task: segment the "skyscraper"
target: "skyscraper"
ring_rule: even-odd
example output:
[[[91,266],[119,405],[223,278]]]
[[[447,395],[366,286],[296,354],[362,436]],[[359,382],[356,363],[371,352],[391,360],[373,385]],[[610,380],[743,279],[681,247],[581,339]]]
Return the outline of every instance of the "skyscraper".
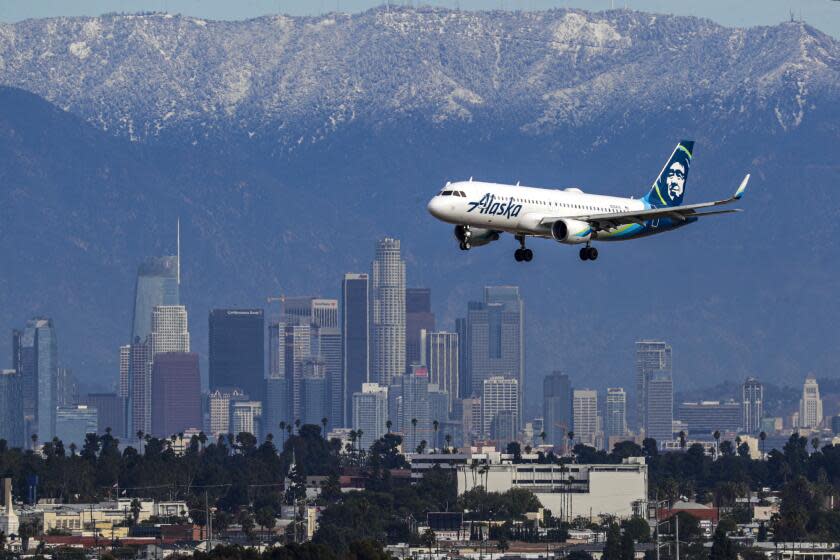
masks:
[[[377,440],[387,434],[388,408],[388,389],[375,383],[364,383],[360,392],[353,393],[353,412],[352,429],[363,431],[358,445],[363,449],[367,449]]]
[[[328,417],[328,429],[343,425],[345,400],[344,377],[342,362],[341,331],[339,327],[339,300],[310,297],[289,297],[284,300],[285,318],[287,325],[310,327],[310,350],[312,357],[317,357],[323,362],[325,382],[328,390],[328,406],[323,417]]]
[[[132,320],[131,341],[138,339],[144,342],[151,331],[152,311],[155,306],[170,306],[179,304],[179,255],[174,256],[150,257],[145,259],[138,268],[135,290],[135,300]]]
[[[155,306],[152,311],[151,331],[149,335],[149,341],[152,358],[162,352],[190,352],[190,338],[188,328],[188,320],[186,308],[180,305],[171,305],[169,306]]]
[[[605,433],[607,440],[611,437],[621,437],[625,436],[627,432],[626,421],[626,394],[624,389],[620,387],[618,388],[608,388],[606,395],[605,418],[604,417]]]
[[[459,393],[459,341],[457,333],[443,332],[432,332],[422,329],[420,338],[422,350],[420,362],[428,368],[430,377],[430,382],[438,385],[441,390],[446,392],[448,396],[448,412],[452,412],[454,403]]]
[[[815,428],[819,427],[823,419],[823,408],[817,381],[813,375],[808,375],[803,386],[802,398],[800,399],[799,420],[799,427],[806,428]]]
[[[481,402],[482,406],[482,430],[485,437],[491,436],[491,424],[496,416],[500,411],[510,411],[514,414],[514,418],[518,419],[520,414],[519,409],[520,397],[518,380],[499,376],[491,376],[483,381]],[[514,431],[520,430],[518,420]]]
[[[201,398],[201,387],[198,357],[197,353],[181,352],[163,352],[155,355],[153,362],[152,379],[152,410],[151,433],[159,437],[168,437],[173,434],[181,433],[190,428],[201,429],[202,425]]]
[[[123,438],[126,436],[125,413],[125,399],[114,393],[90,393],[85,398],[85,404],[97,410],[97,416],[98,422],[97,433],[104,434],[110,427],[113,437]]]
[[[304,360],[302,366],[303,376],[301,382],[301,411],[300,418],[303,424],[312,424],[321,426],[322,419],[327,417],[328,409],[328,388],[326,376],[326,369],[323,360],[316,358],[309,358]]]
[[[258,441],[262,439],[263,435],[261,431],[262,405],[262,401],[246,400],[231,401],[230,408],[230,423],[233,434],[248,433],[252,434]]]
[[[37,433],[40,442],[50,441],[55,434],[55,407],[56,403],[55,386],[58,363],[58,354],[55,330],[51,318],[34,318],[28,322],[22,333],[17,333],[13,337],[18,347],[14,349],[14,361],[18,362],[17,370],[21,376],[25,425],[27,437]]]
[[[209,317],[209,390],[239,387],[252,399],[259,400],[263,398],[265,370],[264,343],[265,335],[264,314],[262,309],[213,309]]]
[[[341,319],[342,351],[342,361],[345,398],[345,426],[354,418],[352,411],[355,393],[362,391],[362,386],[369,381],[369,334],[370,330],[369,319],[369,283],[367,274],[359,274],[349,273],[344,275],[342,284]]]
[[[0,369],[0,439],[5,439],[9,448],[24,448],[24,426],[22,377],[16,370]]]
[[[746,433],[751,434],[759,432],[763,415],[763,386],[755,377],[748,377],[742,385],[742,422],[741,426]]]
[[[393,385],[399,388],[395,391],[401,398],[401,406],[399,407],[400,425],[404,434],[404,449],[408,452],[414,452],[422,440],[431,448],[433,437],[431,411],[429,396],[429,381],[428,372],[425,367],[415,366],[410,374],[396,376]],[[389,416],[394,417],[395,411],[389,409]],[[392,391],[389,387],[389,396]]]
[[[469,360],[470,353],[469,348],[469,338],[468,323],[466,318],[457,318],[455,321],[455,331],[458,336],[459,370],[459,394],[456,396],[461,399],[466,399],[473,395],[473,390],[471,378],[470,379],[471,368]]]
[[[74,443],[80,450],[85,442],[87,434],[96,433],[98,426],[98,414],[96,408],[86,405],[75,405],[71,406],[61,406],[56,408],[56,432],[55,436],[67,447]]]
[[[655,439],[660,444],[673,438],[673,383],[670,371],[652,371],[647,374],[646,387],[646,397],[644,406],[645,414],[645,420],[644,424],[646,437]]]
[[[644,426],[646,417],[645,405],[647,397],[646,383],[651,374],[665,372],[670,377],[672,370],[672,354],[670,345],[663,341],[643,340],[636,342],[636,423],[639,427]]]
[[[214,439],[231,433],[231,403],[248,400],[248,396],[238,389],[231,390],[219,390],[211,391],[208,397],[209,403],[209,419],[210,423],[209,430]]]
[[[372,349],[372,361],[373,379],[381,385],[390,385],[394,378],[404,374],[406,370],[405,347],[406,324],[405,287],[405,264],[400,255],[400,240],[385,238],[377,242],[375,256],[372,266],[372,277],[371,292],[372,306],[371,319],[373,340]]]
[[[78,382],[72,372],[69,368],[58,367],[56,371],[55,385],[54,389],[55,395],[55,406],[73,406],[79,404],[79,389]]]
[[[127,406],[127,435],[131,438],[135,437],[139,432],[150,433],[151,429],[151,370],[150,365],[152,358],[151,345],[148,340],[142,341],[136,338],[130,349],[129,372],[129,396]]]
[[[287,382],[287,389],[290,400],[289,408],[292,421],[303,418],[303,389],[304,361],[311,358],[311,325],[285,325],[285,370]]]
[[[556,370],[551,374],[545,377],[543,384],[543,408],[544,430],[546,434],[545,442],[557,447],[564,447],[566,443],[566,436],[568,432],[574,430],[573,415],[573,391],[569,377]]]
[[[524,306],[517,286],[487,286],[485,290],[484,302],[469,302],[468,307],[467,327],[469,339],[469,351],[470,377],[473,394],[478,395],[482,393],[484,380],[497,375],[517,380],[520,399],[516,413],[521,415],[522,403],[521,394],[524,383]],[[485,421],[485,434],[489,425],[489,421]],[[521,426],[521,416],[517,420]]]
[[[265,396],[263,409],[264,427],[264,432],[279,435],[281,421],[287,424],[292,423],[290,411],[291,407],[288,382],[286,375],[285,365],[286,335],[286,324],[281,322],[270,325],[268,330],[269,346],[269,362],[268,375],[266,382]]]
[[[421,331],[431,332],[435,330],[435,317],[431,310],[431,292],[429,288],[407,288],[405,293],[406,311],[406,365],[422,363],[422,350]]]
[[[575,389],[573,392],[573,404],[574,426],[575,442],[585,444],[591,446],[595,446],[598,429],[598,425],[597,418],[598,414],[597,391],[588,389]]]
[[[117,395],[123,399],[127,399],[129,395],[129,388],[130,384],[129,379],[129,369],[131,350],[131,344],[120,346],[119,361],[119,382]]]

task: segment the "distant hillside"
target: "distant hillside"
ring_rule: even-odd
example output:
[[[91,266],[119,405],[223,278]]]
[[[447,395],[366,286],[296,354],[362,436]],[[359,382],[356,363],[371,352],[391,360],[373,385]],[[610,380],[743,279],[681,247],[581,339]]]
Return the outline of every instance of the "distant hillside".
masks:
[[[14,272],[0,275],[0,330],[6,331],[36,312],[57,317],[62,356],[83,377],[99,381],[116,375],[117,346],[127,339],[134,271],[142,255],[174,250],[174,220],[182,217],[184,264],[183,295],[190,308],[194,347],[206,353],[206,313],[213,306],[262,304],[269,293],[314,293],[337,296],[341,272],[367,270],[375,238],[388,233],[404,239],[410,285],[431,285],[441,325],[447,328],[488,282],[521,284],[527,307],[529,395],[537,397],[540,376],[558,367],[569,372],[578,386],[632,385],[632,342],[639,337],[666,337],[673,343],[678,386],[695,388],[751,374],[797,387],[808,370],[831,377],[839,360],[837,274],[840,111],[840,47],[836,41],[800,23],[742,30],[723,28],[708,21],[623,11],[523,13],[377,9],[355,16],[308,18],[267,17],[243,22],[213,22],[163,15],[37,20],[0,26],[0,83],[33,91],[64,111],[18,89],[0,90],[0,257]],[[712,219],[677,233],[632,243],[605,245],[598,263],[580,263],[574,249],[537,240],[533,264],[516,264],[510,238],[463,255],[448,228],[425,215],[425,202],[445,180],[470,177],[537,185],[578,186],[598,192],[642,195],[679,137],[697,139],[696,159],[686,193],[690,202],[730,195],[746,171],[754,173],[742,215]]]

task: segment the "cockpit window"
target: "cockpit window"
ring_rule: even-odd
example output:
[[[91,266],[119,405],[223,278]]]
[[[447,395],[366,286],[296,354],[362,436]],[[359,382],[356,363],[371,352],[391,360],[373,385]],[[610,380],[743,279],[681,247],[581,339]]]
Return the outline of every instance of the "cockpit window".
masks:
[[[448,196],[452,195],[452,191],[446,190],[445,190],[440,194],[443,196]]]
[[[459,191],[461,197],[465,197],[467,196],[464,191]]]

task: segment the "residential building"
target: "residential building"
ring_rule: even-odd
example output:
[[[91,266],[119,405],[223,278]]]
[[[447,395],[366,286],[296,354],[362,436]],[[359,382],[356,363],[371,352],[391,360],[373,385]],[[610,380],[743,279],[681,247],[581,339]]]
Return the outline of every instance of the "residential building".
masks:
[[[400,255],[400,241],[392,238],[385,238],[377,242],[375,256],[372,266],[371,283],[371,300],[372,354],[371,358],[372,380],[384,386],[390,385],[395,378],[406,373],[405,346],[406,324],[405,285],[405,264]]]
[[[643,340],[636,342],[636,395],[636,426],[644,428],[647,416],[645,408],[647,400],[647,380],[654,374],[664,373],[670,378],[672,374],[672,347],[663,341]],[[657,378],[662,379],[662,375]]]
[[[742,420],[741,425],[744,431],[749,434],[754,434],[759,432],[763,415],[763,386],[755,377],[748,377],[744,382],[742,386]]]
[[[388,408],[388,388],[375,383],[364,383],[360,392],[353,393],[353,415],[352,428],[357,431],[361,430],[362,434],[358,444],[363,449],[367,449],[377,440],[387,434]]]
[[[151,433],[158,437],[166,437],[183,432],[191,428],[200,429],[202,425],[201,398],[201,386],[198,355],[194,353],[176,352],[165,352],[156,354],[153,361],[152,378],[152,424]]]
[[[608,388],[606,395],[604,425],[605,439],[608,441],[610,437],[622,437],[627,434],[626,415],[626,394],[623,388],[620,387],[616,388]]]
[[[818,383],[813,375],[808,375],[803,386],[802,398],[800,399],[799,416],[799,425],[796,427],[805,428],[819,428],[823,420],[823,404],[820,395]]]
[[[422,363],[423,345],[421,338],[421,331],[431,332],[435,330],[435,317],[431,309],[431,292],[429,288],[407,288],[405,294],[406,316],[406,362],[408,366]]]
[[[5,440],[9,448],[23,448],[25,444],[24,438],[25,434],[23,404],[23,388],[22,377],[15,369],[2,369],[0,373],[0,439]]]
[[[573,392],[573,410],[575,442],[591,446],[595,446],[598,433],[598,406],[597,391],[588,389],[575,389]]]
[[[362,386],[369,381],[370,322],[369,317],[370,302],[369,297],[369,274],[346,273],[342,280],[341,317],[342,360],[345,408],[344,424],[352,423],[354,417],[352,409],[355,393],[362,391]]]
[[[567,440],[565,435],[574,430],[573,401],[573,391],[569,376],[558,371],[554,371],[543,379],[543,416],[544,420],[543,429],[545,433],[545,442],[559,448],[565,448]]]
[[[517,419],[516,431],[518,432],[519,405],[520,401],[518,380],[499,376],[491,376],[483,381],[481,402],[482,406],[482,433],[485,437],[491,434],[491,424],[496,415],[502,411],[512,411]]]
[[[211,391],[218,389],[227,390],[238,388],[248,394],[250,398],[258,400],[263,398],[265,371],[265,338],[264,311],[260,309],[213,309],[209,316],[209,387]]]
[[[421,328],[420,337],[422,350],[419,362],[428,368],[431,383],[437,384],[439,388],[448,394],[448,412],[452,411],[454,403],[459,393],[459,342],[457,333],[443,332],[432,332]]]

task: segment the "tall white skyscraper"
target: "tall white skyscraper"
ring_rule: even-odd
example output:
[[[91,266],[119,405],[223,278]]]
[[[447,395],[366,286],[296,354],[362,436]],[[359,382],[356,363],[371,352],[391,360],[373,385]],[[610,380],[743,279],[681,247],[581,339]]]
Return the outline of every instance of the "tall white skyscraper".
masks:
[[[443,332],[428,332],[422,328],[420,333],[421,345],[421,363],[429,369],[430,383],[437,384],[440,389],[448,394],[448,412],[452,411],[454,402],[459,393],[459,341],[457,333]]]
[[[670,345],[663,341],[648,340],[636,341],[636,377],[635,381],[636,415],[636,423],[639,427],[643,427],[646,421],[647,381],[653,374],[666,373],[669,378],[672,373],[672,353]]]
[[[373,338],[371,363],[373,380],[384,386],[390,385],[395,377],[404,374],[406,370],[405,353],[406,317],[405,294],[405,264],[400,255],[400,240],[385,237],[377,243],[372,269],[371,296],[372,306],[371,321]]]
[[[362,430],[362,435],[359,446],[363,449],[367,449],[377,440],[387,433],[388,409],[388,388],[375,383],[363,383],[361,392],[353,393],[353,404],[352,409],[353,413],[352,426],[354,430]]]
[[[626,394],[624,388],[607,388],[605,411],[604,424],[605,438],[626,436]]]
[[[799,422],[799,427],[806,428],[817,428],[822,423],[823,417],[823,408],[820,396],[818,383],[813,375],[808,375],[804,383],[802,397],[800,401]]]
[[[481,403],[482,407],[482,428],[484,437],[489,437],[492,421],[500,411],[512,411],[514,419],[519,417],[519,387],[518,380],[506,378],[501,376],[493,376],[484,380]],[[514,431],[519,431],[517,425]]]
[[[168,305],[166,306],[155,306],[152,311],[151,332],[149,336],[152,359],[157,353],[168,352],[190,352],[190,337],[188,329],[188,320],[186,308],[181,305]]]
[[[594,446],[596,437],[598,430],[598,406],[597,391],[588,389],[575,389],[573,392],[573,417],[575,438],[576,442]]]

